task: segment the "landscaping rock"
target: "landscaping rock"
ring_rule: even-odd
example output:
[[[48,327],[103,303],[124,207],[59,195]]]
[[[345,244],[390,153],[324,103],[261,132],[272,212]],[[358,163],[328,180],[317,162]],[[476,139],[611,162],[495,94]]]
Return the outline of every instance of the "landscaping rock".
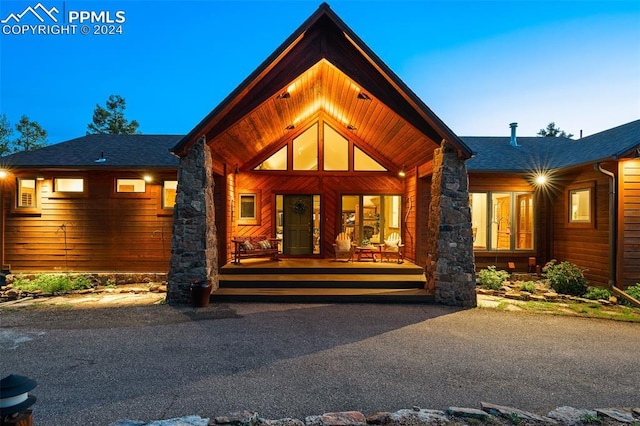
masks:
[[[258,421],[258,425],[271,426],[305,426],[304,422],[298,419],[291,418],[287,418],[272,420],[264,419],[260,418]]]
[[[454,417],[471,418],[480,420],[485,421],[492,417],[490,414],[482,410],[470,408],[450,407],[446,410],[447,414]]]
[[[366,425],[366,418],[361,412],[355,411],[347,411],[349,412],[344,412],[326,413],[321,416],[321,421],[324,426],[345,426],[362,425]]]
[[[500,416],[508,418],[515,418],[521,420],[527,420],[546,423],[557,424],[555,420],[551,418],[542,416],[515,408],[504,406],[483,402],[481,402],[482,411],[483,410],[495,416]]]
[[[304,422],[306,426],[321,426],[323,425],[322,420],[322,416],[320,415],[313,415],[315,416],[310,416],[306,417]]]
[[[597,414],[603,417],[607,417],[619,422],[626,423],[634,423],[638,421],[634,417],[632,411],[623,409],[613,408],[602,408],[600,409],[596,409]]]
[[[209,419],[196,416],[189,416],[185,417],[163,420],[154,421],[147,423],[138,421],[126,420],[122,420],[111,424],[108,426],[207,426],[209,423]]]
[[[550,301],[557,300],[559,297],[558,293],[552,292],[547,292],[542,295],[544,296],[546,300]]]
[[[449,423],[450,421],[445,412],[440,410],[421,409],[417,411],[412,409],[404,409],[394,412],[391,416],[392,422],[402,425],[405,424],[412,424]]]
[[[578,409],[571,407],[567,406],[563,406],[557,408],[549,413],[548,413],[547,417],[551,418],[559,422],[564,425],[568,425],[570,426],[584,423],[585,418],[589,416],[595,418],[597,415],[596,411],[592,410],[582,409]]]
[[[258,413],[245,410],[245,411],[236,412],[232,413],[227,416],[216,417],[214,420],[214,424],[222,425],[239,426],[255,426],[258,422]]]
[[[389,412],[377,412],[367,417],[366,420],[367,424],[376,425],[384,425],[388,424],[392,422],[392,414]]]

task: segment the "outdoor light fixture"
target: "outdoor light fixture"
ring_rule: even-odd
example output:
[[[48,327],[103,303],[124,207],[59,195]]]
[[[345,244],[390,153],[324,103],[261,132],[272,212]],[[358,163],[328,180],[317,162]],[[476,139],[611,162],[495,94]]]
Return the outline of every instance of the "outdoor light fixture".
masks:
[[[237,162],[235,165],[234,174],[237,174],[235,175],[239,174],[239,168]]]
[[[357,96],[358,99],[363,100],[371,100],[371,99],[367,94],[363,92],[359,92]]]
[[[6,178],[8,174],[6,170],[0,170],[0,179],[2,179]]]
[[[402,178],[404,178],[406,176],[406,172],[405,165],[403,165],[401,170],[398,172],[398,176]]]
[[[37,175],[36,178],[36,180],[41,181],[43,181],[45,179],[43,175]]]
[[[288,130],[292,130],[296,127],[292,124],[289,125],[284,129]]]
[[[149,175],[144,175],[143,180],[144,178],[144,181],[148,183],[152,181],[152,177]]]
[[[538,174],[540,175],[536,176],[535,181],[537,185],[545,185],[547,181],[547,176],[542,174]]]
[[[358,129],[353,125],[351,124],[348,124],[346,128],[351,131],[354,131]]]
[[[277,99],[289,99],[291,96],[289,92],[287,91],[284,92],[279,94],[276,98]]]
[[[4,426],[4,418],[18,418],[18,414],[23,412],[36,402],[36,397],[28,393],[37,386],[37,382],[24,376],[16,375],[10,375],[0,380],[0,417]],[[27,423],[20,422],[15,424],[32,424],[31,421]],[[30,412],[24,412],[30,420]],[[8,422],[5,424],[14,424]]]

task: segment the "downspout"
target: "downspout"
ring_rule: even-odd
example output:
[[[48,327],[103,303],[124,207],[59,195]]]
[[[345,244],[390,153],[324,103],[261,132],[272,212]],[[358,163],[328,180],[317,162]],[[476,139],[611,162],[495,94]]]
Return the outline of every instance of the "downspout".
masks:
[[[616,177],[614,173],[601,167],[601,163],[595,163],[594,168],[601,173],[607,175],[610,179],[609,204],[609,257],[610,271],[609,282],[608,284],[610,289],[614,289],[617,275],[617,230],[617,211],[616,196],[617,188]]]

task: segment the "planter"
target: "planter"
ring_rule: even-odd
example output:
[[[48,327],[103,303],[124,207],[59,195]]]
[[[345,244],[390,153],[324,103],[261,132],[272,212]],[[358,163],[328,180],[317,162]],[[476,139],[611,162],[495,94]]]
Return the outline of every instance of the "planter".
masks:
[[[194,281],[191,285],[191,292],[192,302],[193,306],[198,307],[204,307],[208,306],[212,287],[208,280],[201,280],[199,281]]]

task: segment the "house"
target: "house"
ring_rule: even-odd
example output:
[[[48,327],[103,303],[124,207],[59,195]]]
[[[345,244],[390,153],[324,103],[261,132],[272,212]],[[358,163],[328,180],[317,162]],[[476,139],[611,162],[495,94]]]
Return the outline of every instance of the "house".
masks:
[[[1,260],[4,269],[15,273],[26,272],[75,271],[96,272],[155,272],[166,273],[169,258],[178,162],[169,150],[181,136],[145,135],[88,135],[33,151],[21,152],[0,158],[0,168],[4,171],[1,185],[2,228],[0,234]]]
[[[591,284],[605,286],[615,285],[623,289],[640,281],[640,120],[632,122],[579,139],[532,137],[516,137],[516,124],[512,123],[512,137],[463,137],[464,142],[477,154],[466,162],[469,174],[475,261],[477,270],[492,264],[504,269],[511,263],[521,270],[542,266],[547,260],[569,261],[587,269],[585,275]]]
[[[231,259],[233,237],[282,236],[282,253],[287,257],[333,258],[333,245],[338,234],[346,232],[359,244],[384,241],[390,234],[399,233],[405,245],[405,259],[426,267],[426,286],[440,303],[475,307],[475,278],[465,162],[473,151],[428,108],[326,4],[322,6],[172,149],[180,159],[168,292],[168,303],[188,302],[190,282],[208,279],[217,287],[221,268]]]

